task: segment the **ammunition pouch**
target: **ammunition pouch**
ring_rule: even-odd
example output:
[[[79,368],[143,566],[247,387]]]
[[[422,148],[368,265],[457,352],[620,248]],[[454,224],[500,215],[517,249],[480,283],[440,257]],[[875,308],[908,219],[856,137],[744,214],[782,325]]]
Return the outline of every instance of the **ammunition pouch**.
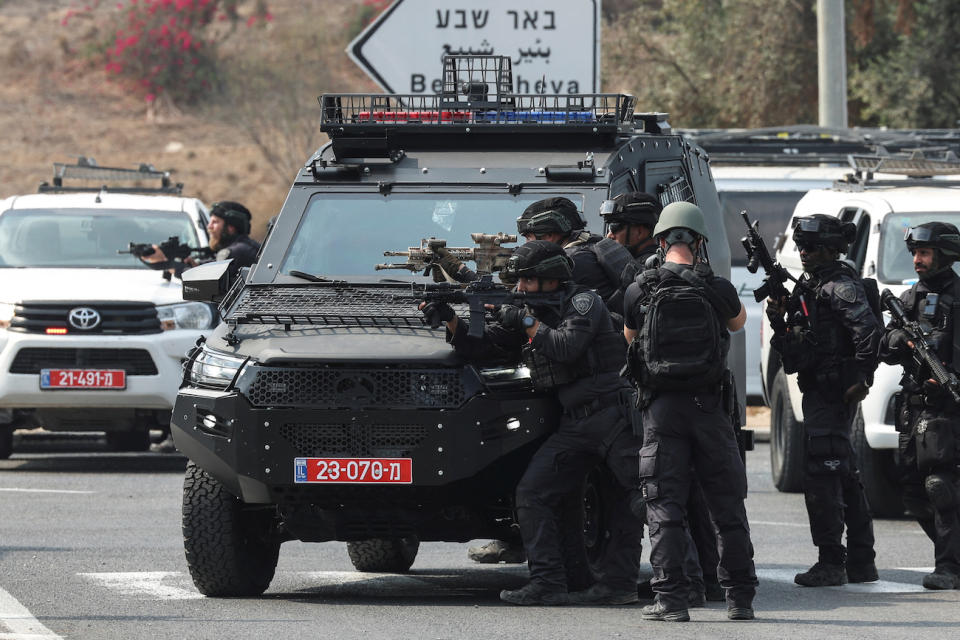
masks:
[[[937,414],[931,411],[922,411],[914,426],[914,431],[916,442],[917,465],[921,473],[944,468],[953,468],[958,462],[957,440],[954,425],[956,416]]]
[[[521,357],[522,361],[530,371],[531,381],[535,389],[539,391],[549,391],[572,382],[578,378],[577,369],[570,365],[556,362],[548,358],[528,344],[522,348]]]

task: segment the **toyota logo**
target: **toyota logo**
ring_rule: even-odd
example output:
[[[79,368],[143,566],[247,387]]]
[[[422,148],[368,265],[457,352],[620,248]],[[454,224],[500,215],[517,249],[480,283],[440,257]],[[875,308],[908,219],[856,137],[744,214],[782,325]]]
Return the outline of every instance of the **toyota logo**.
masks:
[[[68,321],[70,325],[77,329],[84,330],[89,330],[93,329],[99,325],[101,321],[101,316],[95,309],[87,307],[78,307],[69,311],[68,316]]]

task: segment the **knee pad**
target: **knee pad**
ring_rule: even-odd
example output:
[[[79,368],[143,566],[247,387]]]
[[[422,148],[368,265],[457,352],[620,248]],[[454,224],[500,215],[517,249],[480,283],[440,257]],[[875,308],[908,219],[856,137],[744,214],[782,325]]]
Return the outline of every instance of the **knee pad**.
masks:
[[[938,511],[948,511],[956,506],[956,497],[955,490],[953,486],[952,478],[942,474],[932,474],[927,476],[924,482],[924,488],[928,498],[933,506]]]

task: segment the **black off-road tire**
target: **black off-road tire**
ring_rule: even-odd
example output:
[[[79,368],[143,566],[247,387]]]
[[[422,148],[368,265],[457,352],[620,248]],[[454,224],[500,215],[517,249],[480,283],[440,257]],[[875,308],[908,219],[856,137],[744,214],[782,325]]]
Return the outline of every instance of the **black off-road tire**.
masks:
[[[147,451],[150,446],[150,437],[149,430],[144,428],[136,428],[136,429],[124,431],[106,431],[106,441],[108,446],[112,451],[123,452],[136,452]]]
[[[347,549],[351,562],[356,570],[363,572],[401,573],[407,572],[415,560],[419,547],[419,541],[415,536],[406,538],[372,539],[347,543]]]
[[[905,509],[902,498],[902,490],[898,481],[894,450],[880,450],[871,448],[866,439],[864,419],[859,408],[851,430],[851,441],[864,490],[872,515],[876,517],[889,518],[898,518],[904,515]]]
[[[281,540],[276,529],[276,518],[274,509],[254,508],[246,505],[191,461],[187,466],[184,484],[182,515],[182,527],[187,564],[195,586],[203,595],[217,597],[260,596],[268,587],[275,573]]]
[[[8,459],[12,453],[13,447],[13,427],[9,424],[0,424],[0,459]]]
[[[805,440],[802,422],[797,420],[794,414],[790,400],[786,374],[781,369],[775,376],[772,388],[770,422],[770,448],[771,472],[774,485],[779,491],[793,493],[802,491]]]

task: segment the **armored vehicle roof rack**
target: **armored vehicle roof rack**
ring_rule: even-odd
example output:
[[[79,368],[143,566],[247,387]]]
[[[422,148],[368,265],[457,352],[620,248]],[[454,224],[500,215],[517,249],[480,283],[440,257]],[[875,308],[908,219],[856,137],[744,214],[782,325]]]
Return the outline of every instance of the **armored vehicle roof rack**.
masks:
[[[442,92],[435,95],[411,94],[328,94],[321,96],[321,130],[330,135],[337,158],[366,157],[392,157],[400,149],[514,148],[528,146],[547,148],[567,148],[586,144],[594,146],[605,138],[612,140],[626,130],[632,131],[639,120],[647,131],[662,133],[667,127],[664,114],[634,115],[635,97],[623,94],[515,94],[512,90],[513,81],[510,57],[492,56],[443,56]]]
[[[960,176],[960,160],[953,151],[940,149],[936,150],[924,149],[900,154],[849,155],[848,162],[855,172],[834,184],[838,188],[858,190],[868,186],[904,186],[931,185],[933,176]],[[908,180],[876,180],[873,175],[879,173],[907,176]],[[936,180],[936,186],[953,186],[960,185],[960,180]]]
[[[80,156],[76,164],[54,163],[54,175],[52,183],[42,182],[38,189],[39,193],[52,193],[106,191],[116,193],[163,194],[180,195],[184,184],[171,182],[170,172],[157,170],[151,165],[142,163],[135,169],[99,166],[93,158]],[[116,186],[120,183],[139,183],[159,180],[159,186],[146,186],[138,184],[131,186]],[[86,181],[88,185],[66,185],[65,181]]]

